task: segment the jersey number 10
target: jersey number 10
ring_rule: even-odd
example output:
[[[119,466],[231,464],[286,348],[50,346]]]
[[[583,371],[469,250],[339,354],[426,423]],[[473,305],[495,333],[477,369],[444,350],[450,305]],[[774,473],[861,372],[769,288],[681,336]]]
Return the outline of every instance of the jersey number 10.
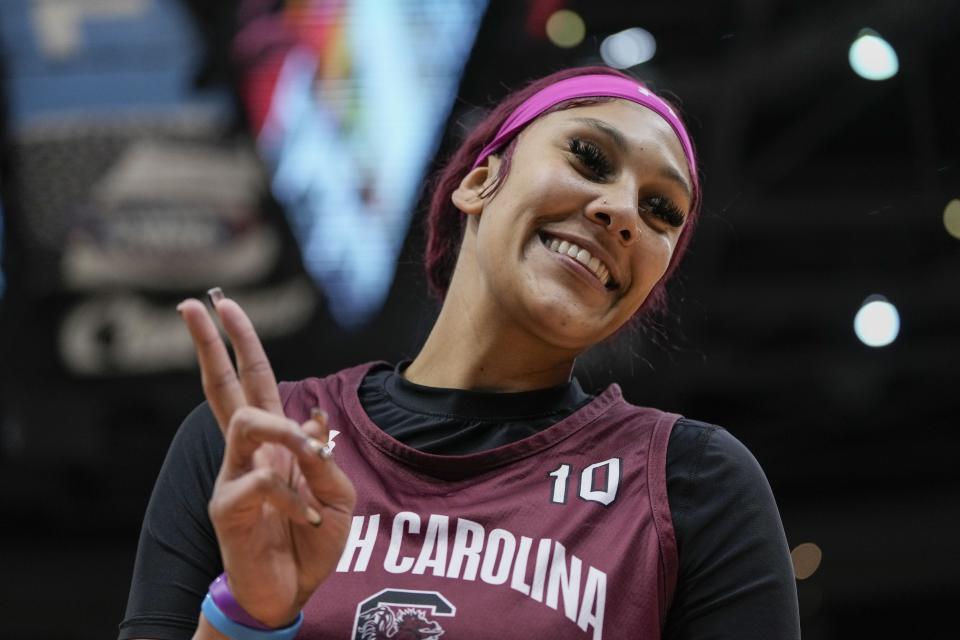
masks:
[[[606,506],[610,505],[616,498],[621,475],[621,462],[619,458],[612,458],[602,462],[596,463],[587,467],[580,472],[579,497],[586,501],[598,502]],[[564,463],[547,475],[554,478],[552,490],[551,503],[565,504],[568,490],[568,480],[572,469],[571,465]],[[600,489],[596,485],[598,472],[602,473],[604,480]]]

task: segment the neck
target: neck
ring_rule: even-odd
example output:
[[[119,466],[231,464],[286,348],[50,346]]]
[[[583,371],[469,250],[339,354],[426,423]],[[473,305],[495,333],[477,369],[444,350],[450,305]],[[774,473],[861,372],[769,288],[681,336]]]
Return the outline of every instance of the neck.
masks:
[[[427,386],[484,391],[512,392],[534,390],[560,385],[569,382],[577,352],[559,349],[511,321],[510,316],[482,296],[459,294],[466,289],[458,281],[458,274],[456,270],[446,299],[436,322],[423,348],[404,372],[404,377],[414,383]]]

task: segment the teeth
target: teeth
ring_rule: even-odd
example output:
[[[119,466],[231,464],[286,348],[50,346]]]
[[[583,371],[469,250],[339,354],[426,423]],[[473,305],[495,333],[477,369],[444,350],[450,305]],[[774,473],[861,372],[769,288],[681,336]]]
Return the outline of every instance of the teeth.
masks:
[[[605,286],[609,283],[610,279],[609,274],[609,270],[598,258],[591,255],[588,250],[582,248],[565,240],[560,240],[556,238],[545,238],[544,243],[549,249],[558,253],[567,255],[581,263],[591,271],[601,282]]]
[[[590,264],[592,257],[588,251],[582,249],[575,255],[575,259],[586,267],[590,268]]]

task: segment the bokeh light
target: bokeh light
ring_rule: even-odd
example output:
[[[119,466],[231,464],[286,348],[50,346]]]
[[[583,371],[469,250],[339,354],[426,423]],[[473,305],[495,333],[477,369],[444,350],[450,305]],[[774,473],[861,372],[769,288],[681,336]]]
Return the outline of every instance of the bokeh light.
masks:
[[[604,39],[600,47],[600,54],[606,65],[614,68],[622,69],[641,64],[653,58],[656,51],[656,42],[654,36],[643,28],[632,28],[611,35]]]
[[[960,199],[952,199],[947,205],[944,210],[943,217],[943,223],[948,233],[955,238],[960,239]]]
[[[898,72],[899,64],[897,55],[892,46],[875,32],[868,30],[862,30],[849,49],[849,62],[854,71],[863,78],[876,81],[885,80],[892,77]]]
[[[876,347],[887,346],[895,340],[899,332],[900,326],[899,314],[895,306],[882,296],[876,295],[866,299],[856,315],[854,321],[854,330],[858,338],[867,346]]]
[[[805,580],[814,574],[821,564],[822,558],[822,552],[818,545],[811,543],[802,543],[792,550],[791,555],[795,576],[797,580]]]
[[[548,19],[546,23],[546,33],[549,39],[554,45],[564,48],[571,48],[580,44],[584,39],[586,32],[585,24],[582,18],[576,12],[564,9],[554,12]]]

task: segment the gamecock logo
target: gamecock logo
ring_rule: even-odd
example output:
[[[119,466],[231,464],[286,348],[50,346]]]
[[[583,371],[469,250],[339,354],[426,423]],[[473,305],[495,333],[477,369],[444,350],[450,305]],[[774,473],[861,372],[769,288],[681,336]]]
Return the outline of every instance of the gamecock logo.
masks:
[[[455,615],[457,609],[438,592],[394,589],[384,589],[362,602],[358,606],[353,640],[436,640],[444,634],[444,630],[440,624],[428,616],[450,617]]]

